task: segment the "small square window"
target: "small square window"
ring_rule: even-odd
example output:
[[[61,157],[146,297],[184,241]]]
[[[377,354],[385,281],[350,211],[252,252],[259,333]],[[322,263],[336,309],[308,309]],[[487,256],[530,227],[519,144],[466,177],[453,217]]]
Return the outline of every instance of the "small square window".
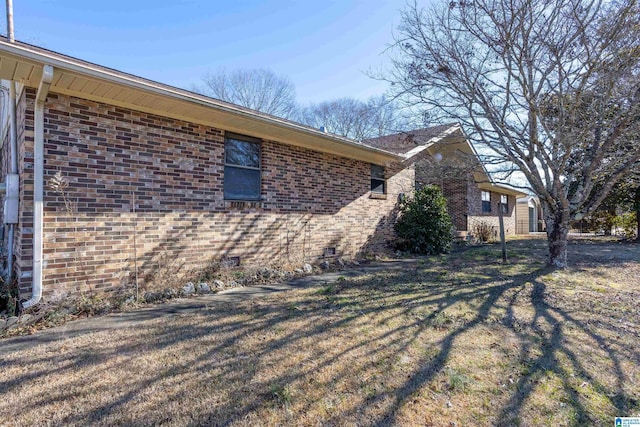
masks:
[[[252,138],[235,134],[227,133],[225,136],[225,144],[224,189],[224,197],[228,200],[259,200],[261,195],[261,146],[259,140]]]
[[[483,191],[481,192],[482,206],[482,212],[486,213],[491,212],[491,193],[488,191]]]
[[[384,177],[384,167],[382,166],[371,164],[371,192],[378,194],[386,194],[386,183]]]
[[[500,198],[500,208],[503,214],[508,214],[509,210],[508,205],[508,196],[506,195],[501,195]]]

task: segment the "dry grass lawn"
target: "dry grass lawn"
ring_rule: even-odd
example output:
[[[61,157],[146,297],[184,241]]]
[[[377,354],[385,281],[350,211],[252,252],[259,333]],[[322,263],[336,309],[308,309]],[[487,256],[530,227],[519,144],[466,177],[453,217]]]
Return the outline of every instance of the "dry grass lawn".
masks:
[[[543,262],[544,240],[510,241],[510,263],[501,265],[497,245],[466,249],[449,255],[420,259],[410,268],[335,281],[318,288],[289,291],[227,307],[148,320],[135,328],[85,334],[6,355],[0,347],[0,424],[29,426],[42,425],[210,425],[235,426],[311,425],[377,426],[381,425],[432,426],[611,426],[615,416],[640,416],[640,248],[636,245],[575,240],[570,246],[572,267],[564,272],[548,269]]]

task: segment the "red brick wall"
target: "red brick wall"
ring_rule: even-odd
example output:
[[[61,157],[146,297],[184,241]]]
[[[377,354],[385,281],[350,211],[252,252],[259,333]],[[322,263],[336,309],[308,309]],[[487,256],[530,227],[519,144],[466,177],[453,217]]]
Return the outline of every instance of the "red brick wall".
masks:
[[[448,179],[443,182],[441,187],[444,195],[447,200],[447,206],[454,225],[457,231],[467,231],[468,205],[466,195],[468,180],[464,177]]]
[[[27,92],[21,92],[17,106],[16,118],[18,124],[17,128],[18,154],[20,181],[19,223],[16,229],[15,246],[15,269],[21,292],[30,291],[31,277],[31,269],[33,254],[33,167],[34,161],[33,152],[34,130],[33,123],[34,119],[33,102],[35,91],[31,90]]]
[[[470,178],[465,176],[465,172],[460,171],[461,176],[456,176],[450,172],[440,177],[434,176],[434,172],[429,169],[431,164],[430,162],[417,161],[416,166],[416,186],[420,187],[426,184],[432,184],[440,187],[447,202],[447,209],[456,230],[462,232],[467,231],[468,205],[468,199],[467,195]]]
[[[416,164],[416,185],[421,186],[429,183],[440,186],[447,201],[447,208],[457,231],[473,233],[474,226],[480,222],[485,222],[498,229],[498,205],[500,201],[500,193],[492,191],[491,196],[492,210],[488,213],[482,212],[481,191],[471,174],[460,171],[461,176],[455,176],[455,171],[448,171],[441,176],[436,176],[429,168],[432,163],[419,161]],[[504,215],[505,234],[515,234],[516,214],[515,205],[517,199],[513,196],[508,196],[509,213]]]
[[[388,168],[387,199],[370,199],[370,164],[269,141],[262,142],[262,202],[226,202],[223,197],[223,166],[224,144],[223,130],[52,93],[46,102],[45,120],[44,293],[49,296],[91,291],[111,291],[129,288],[133,285],[136,255],[140,282],[143,287],[180,285],[210,263],[225,257],[240,256],[242,266],[297,264],[320,259],[326,247],[335,247],[339,256],[353,256],[362,251],[381,249],[393,235],[392,227],[398,193],[411,191],[414,180],[414,168]],[[27,157],[25,165],[32,164],[32,144],[33,91],[29,91],[27,103],[27,139],[22,145]],[[32,181],[30,169],[26,168],[23,179],[25,186],[23,209],[28,213],[33,200],[26,190]],[[64,195],[49,186],[58,171],[69,184]],[[30,236],[22,235],[23,250],[28,246]],[[64,197],[74,205],[71,213],[65,206]],[[25,271],[30,263],[25,261],[20,267]],[[31,226],[27,214],[23,225]]]

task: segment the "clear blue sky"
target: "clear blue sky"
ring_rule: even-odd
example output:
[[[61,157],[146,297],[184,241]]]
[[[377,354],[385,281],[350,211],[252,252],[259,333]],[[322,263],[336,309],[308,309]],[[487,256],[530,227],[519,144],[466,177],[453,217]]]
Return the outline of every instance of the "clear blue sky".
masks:
[[[386,84],[368,78],[363,72],[385,66],[388,57],[383,52],[393,39],[406,0],[347,0],[299,1],[273,0],[268,1],[220,0],[150,1],[124,0],[16,0],[14,4],[15,38],[65,54],[168,84],[189,89],[200,81],[207,70],[264,67],[289,77],[297,88],[298,100],[303,103],[314,102],[347,96],[362,99],[381,94],[387,89]],[[2,19],[2,32],[6,33],[6,25]]]

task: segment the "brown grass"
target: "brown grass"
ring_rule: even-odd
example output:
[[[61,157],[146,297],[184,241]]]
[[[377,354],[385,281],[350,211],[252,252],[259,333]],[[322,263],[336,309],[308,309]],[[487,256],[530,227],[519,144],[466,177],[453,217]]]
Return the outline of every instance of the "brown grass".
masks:
[[[640,416],[640,271],[638,246],[584,241],[572,243],[572,268],[565,271],[550,270],[543,264],[544,240],[510,242],[508,265],[499,264],[500,248],[486,245],[445,256],[420,259],[412,268],[335,281],[319,288],[290,291],[229,306],[144,321],[136,328],[86,334],[8,354],[0,352],[0,424],[21,425],[354,425],[461,426],[564,426],[613,425],[614,416]]]

